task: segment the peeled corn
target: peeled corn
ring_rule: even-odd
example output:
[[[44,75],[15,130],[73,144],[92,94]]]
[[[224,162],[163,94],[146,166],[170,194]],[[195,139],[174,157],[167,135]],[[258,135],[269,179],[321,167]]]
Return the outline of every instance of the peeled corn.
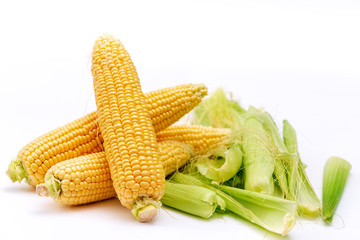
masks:
[[[110,35],[103,35],[96,40],[93,50],[92,59],[92,71],[99,126],[103,136],[105,155],[109,165],[113,186],[122,205],[132,210],[133,215],[141,222],[151,221],[157,214],[157,210],[161,205],[160,201],[165,189],[165,174],[159,159],[156,137],[145,99],[135,67],[127,51],[119,40]]]

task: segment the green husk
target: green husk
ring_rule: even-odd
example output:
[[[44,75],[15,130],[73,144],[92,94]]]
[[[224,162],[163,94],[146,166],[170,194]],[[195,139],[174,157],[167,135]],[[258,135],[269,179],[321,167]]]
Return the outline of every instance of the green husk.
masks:
[[[266,112],[257,109],[251,106],[246,112],[237,102],[228,99],[222,89],[217,89],[209,98],[205,99],[195,108],[193,122],[199,124],[215,127],[223,127],[232,128],[233,133],[239,134],[235,138],[241,145],[244,156],[243,161],[243,166],[245,182],[245,189],[273,194],[274,184],[273,174],[275,176],[275,180],[282,191],[282,196],[288,196],[288,188],[286,174],[286,159],[288,156],[287,150],[283,142],[277,127],[270,115]],[[202,165],[200,169],[207,168]],[[245,180],[250,178],[251,181]]]
[[[289,193],[286,174],[286,164],[288,156],[289,155],[286,147],[285,146],[275,122],[269,113],[261,111],[251,106],[249,109],[249,117],[254,117],[260,122],[261,122],[265,131],[268,136],[268,139],[264,140],[264,144],[268,144],[267,145],[274,161],[274,173],[277,183],[281,190],[284,197],[287,197]]]
[[[223,184],[227,185],[236,184],[248,190],[266,193],[282,197],[287,199],[296,201],[298,204],[298,209],[301,214],[317,217],[321,208],[320,201],[316,195],[305,172],[305,165],[301,161],[298,153],[296,135],[295,131],[287,121],[284,120],[283,139],[270,113],[251,107],[246,111],[234,101],[228,99],[222,89],[219,89],[207,99],[206,99],[195,109],[194,122],[215,127],[231,127],[233,132],[239,134],[235,138],[241,146],[244,157],[241,169],[241,174],[238,173],[234,175],[235,179],[230,179]],[[202,169],[209,169],[215,164],[210,162],[209,166],[202,166],[198,169],[203,173]],[[208,176],[212,175],[211,170]],[[222,162],[218,162],[220,167]],[[215,178],[213,175],[209,178]]]
[[[296,206],[296,202],[287,200],[280,198],[268,195],[227,186],[220,185],[219,189],[227,194],[243,205],[243,206],[251,211],[263,224],[263,228],[269,227],[273,230],[267,229],[283,235],[284,235],[290,231],[294,226],[296,222],[297,213]],[[236,208],[232,210],[236,212]]]
[[[174,183],[167,181],[166,184],[165,193],[161,200],[164,205],[177,209],[184,212],[204,218],[208,218],[213,215],[214,211],[218,208],[224,210],[226,205],[223,199],[214,192],[206,188],[198,186],[189,185]]]
[[[341,158],[335,156],[328,159],[326,163],[324,168],[323,179],[322,211],[323,217],[327,222],[332,223],[333,216],[341,198],[349,173],[351,169],[351,164],[345,160]]]
[[[291,230],[295,223],[296,215],[296,203],[291,201],[286,200],[268,195],[258,193],[234,188],[226,186],[211,185],[192,176],[177,172],[171,177],[171,181],[179,183],[199,186],[207,188],[213,191],[225,201],[226,205],[226,209],[241,217],[270,231],[278,234],[285,235]]]
[[[275,166],[273,161],[272,155],[263,139],[267,136],[262,124],[256,118],[248,117],[245,121],[244,125],[248,130],[242,136],[243,142],[242,146],[244,154],[243,164],[244,168],[244,189],[257,192],[269,194],[273,194],[274,190],[274,186],[273,175]]]
[[[286,119],[283,122],[283,136],[285,145],[291,157],[288,162],[287,172],[288,178],[289,190],[290,194],[289,195],[291,200],[295,200],[298,204],[298,209],[300,213],[309,216],[318,216],[321,210],[321,205],[320,201],[315,192],[307,176],[305,171],[305,167],[300,158],[298,150],[298,146],[296,134],[295,130]]]
[[[40,196],[44,196],[48,197],[49,196],[53,198],[57,198],[60,195],[61,191],[61,181],[58,179],[53,176],[55,175],[46,175],[45,180],[45,182],[36,186],[36,193]]]
[[[28,179],[28,175],[21,160],[19,159],[16,159],[12,160],[8,167],[8,169],[6,172],[6,173],[10,178],[12,181],[13,182],[17,182],[21,183],[21,182],[24,178],[27,183]]]
[[[206,177],[206,178],[210,179],[215,182],[220,183],[224,182],[230,179],[235,176],[240,169],[242,164],[242,160],[243,156],[240,145],[239,143],[235,143],[230,147],[225,149],[221,147],[219,151],[213,158],[207,158],[197,161],[196,166],[200,173]]]
[[[246,112],[237,102],[228,99],[223,89],[219,88],[209,97],[205,99],[194,109],[194,113],[193,124],[199,125],[210,126],[218,128],[232,128],[239,129],[242,124],[241,114]]]

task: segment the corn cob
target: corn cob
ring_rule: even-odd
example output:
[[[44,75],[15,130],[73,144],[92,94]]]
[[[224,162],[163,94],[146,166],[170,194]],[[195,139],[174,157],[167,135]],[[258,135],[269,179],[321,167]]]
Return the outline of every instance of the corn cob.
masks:
[[[90,203],[103,200],[117,196],[111,179],[110,170],[104,152],[99,152],[67,160],[57,164],[50,168],[46,174],[45,183],[38,185],[36,189],[37,194],[41,196],[52,196],[56,202],[68,205],[77,205]],[[168,175],[184,165],[193,155],[193,150],[192,146],[176,141],[169,140],[158,143],[160,159],[166,175]]]
[[[157,215],[157,211],[161,205],[160,201],[165,189],[165,172],[159,160],[158,148],[155,133],[150,117],[149,112],[136,70],[128,53],[120,41],[109,35],[103,35],[96,40],[93,51],[92,60],[92,71],[99,126],[104,140],[103,146],[109,166],[114,188],[122,205],[132,210],[133,215],[141,222],[149,222]]]
[[[39,137],[28,144],[19,151],[16,159],[12,161],[7,172],[10,178],[14,181],[21,182],[24,178],[32,187],[44,182],[45,173],[51,167],[57,163],[68,159],[92,153],[103,151],[102,145],[103,140],[96,118],[96,111],[89,114],[66,125],[51,131]],[[152,120],[155,131],[157,132],[169,126],[178,120],[195,107],[207,93],[206,87],[202,84],[184,84],[147,93],[145,97],[150,110],[150,116]]]
[[[158,141],[171,140],[169,139],[180,141],[193,146],[194,148],[195,155],[203,154],[207,152],[210,148],[214,148],[229,137],[230,129],[220,128],[216,128],[208,127],[197,125],[173,125],[163,130],[156,135]]]

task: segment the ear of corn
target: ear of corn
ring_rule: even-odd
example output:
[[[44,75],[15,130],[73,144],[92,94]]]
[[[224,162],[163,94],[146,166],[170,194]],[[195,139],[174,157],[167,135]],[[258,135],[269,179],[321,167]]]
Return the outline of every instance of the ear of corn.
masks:
[[[157,214],[161,198],[165,189],[165,174],[159,159],[157,143],[155,133],[139,80],[136,70],[128,53],[120,41],[109,35],[103,35],[96,40],[93,51],[92,60],[92,71],[99,126],[104,140],[103,144],[115,190],[122,205],[132,210],[134,216],[141,222],[151,221]]]
[[[25,146],[18,154],[16,159],[11,162],[8,169],[8,174],[13,181],[20,181],[24,178],[30,185],[35,186],[43,181],[47,170],[52,166],[61,161],[82,155],[102,151],[102,136],[98,134],[98,131],[96,125],[96,117],[95,113],[87,115],[84,117],[43,135]],[[15,165],[18,169],[22,168],[25,173],[15,178],[16,172],[13,170]]]
[[[222,143],[228,139],[230,134],[230,130],[223,128],[218,128],[206,127],[198,125],[173,125],[163,130],[156,135],[158,141],[169,140],[175,140],[180,141],[193,146],[196,155],[203,154],[212,149],[218,147]]]
[[[36,189],[38,195],[45,196],[51,196],[58,203],[69,205],[77,205],[90,203],[107,199],[116,196],[111,178],[109,166],[104,152],[100,152],[82,156],[72,159],[67,160],[57,164],[50,168],[46,174],[45,183],[38,185]],[[193,155],[193,150],[192,146],[177,141],[167,140],[158,143],[159,147],[160,161],[164,169],[166,175],[168,175],[184,165]]]
[[[343,159],[338,157],[332,157],[327,160],[324,168],[323,179],[323,193],[322,200],[323,210],[322,208],[323,217],[327,222],[331,223],[336,209],[339,203],[344,190],[345,185],[350,171],[352,167],[350,163]]]
[[[7,172],[10,178],[14,181],[21,182],[24,178],[32,187],[44,182],[45,173],[51,167],[57,163],[68,159],[92,153],[99,152],[103,150],[102,144],[103,140],[96,118],[96,111],[89,114],[64,126],[51,131],[39,137],[28,144],[22,149],[19,152],[16,159],[11,162]],[[207,93],[206,87],[202,84],[186,84],[162,89],[145,94],[146,101],[150,109],[150,115],[156,132],[160,131],[171,125],[182,117],[198,104]]]

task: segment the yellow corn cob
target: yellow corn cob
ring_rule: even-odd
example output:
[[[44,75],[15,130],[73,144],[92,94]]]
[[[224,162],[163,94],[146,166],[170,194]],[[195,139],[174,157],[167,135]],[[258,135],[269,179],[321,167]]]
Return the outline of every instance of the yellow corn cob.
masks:
[[[44,177],[47,170],[57,163],[68,159],[92,153],[103,151],[102,145],[103,141],[101,133],[96,120],[96,111],[89,114],[66,125],[51,131],[39,137],[28,144],[19,151],[16,159],[12,161],[7,172],[12,180],[20,182],[24,179],[28,183],[33,186],[44,182]],[[202,84],[184,84],[173,87],[162,89],[145,94],[146,101],[150,110],[150,116],[152,120],[155,131],[157,132],[169,126],[178,120],[195,107],[207,93],[207,88]]]
[[[37,186],[36,191],[39,196],[52,196],[56,202],[68,205],[77,205],[90,203],[111,198],[116,196],[110,174],[110,170],[104,152],[99,152],[67,160],[57,164],[49,169],[45,178],[45,183]],[[169,140],[169,141],[158,142],[160,159],[166,175],[168,175],[182,166],[192,157],[193,151],[192,146],[176,141]]]
[[[104,141],[103,145],[109,166],[114,188],[122,205],[132,210],[133,215],[141,222],[151,221],[157,214],[157,210],[161,205],[160,200],[164,193],[165,187],[165,174],[162,165],[159,160],[158,149],[155,133],[150,117],[149,112],[136,70],[128,53],[120,41],[109,35],[104,35],[96,40],[93,51],[92,60],[92,71],[94,82],[94,89],[97,108],[99,125]]]
[[[230,129],[220,128],[216,128],[208,127],[197,125],[173,125],[163,130],[156,135],[158,141],[170,140],[175,140],[180,141],[193,146],[194,148],[195,155],[203,154],[207,152],[211,148],[216,148],[217,145],[228,138],[230,133]]]

